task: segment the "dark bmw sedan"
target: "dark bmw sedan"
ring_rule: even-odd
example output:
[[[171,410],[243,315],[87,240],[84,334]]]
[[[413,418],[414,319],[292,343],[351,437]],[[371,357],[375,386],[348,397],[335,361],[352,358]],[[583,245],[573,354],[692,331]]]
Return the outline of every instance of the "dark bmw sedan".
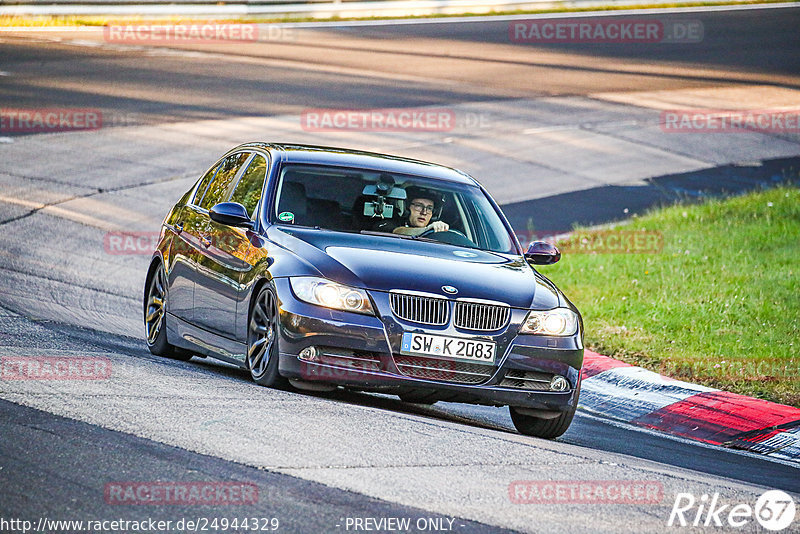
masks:
[[[479,182],[459,171],[430,163],[386,155],[323,147],[253,143],[236,147],[216,162],[171,209],[162,226],[160,240],[148,270],[144,294],[144,318],[149,348],[155,354],[187,359],[196,354],[227,361],[247,369],[257,384],[321,391],[338,387],[395,394],[407,402],[431,404],[440,401],[509,406],[513,423],[522,434],[551,438],[562,435],[570,425],[578,401],[583,350],[581,317],[571,302],[531,265],[555,263],[561,255],[553,245],[537,242],[524,252],[499,208]]]

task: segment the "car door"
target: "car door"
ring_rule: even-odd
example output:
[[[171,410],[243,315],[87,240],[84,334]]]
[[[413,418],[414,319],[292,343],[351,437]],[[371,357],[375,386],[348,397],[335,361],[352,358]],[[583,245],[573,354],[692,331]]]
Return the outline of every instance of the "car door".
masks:
[[[238,152],[227,157],[199,205],[198,232],[199,242],[194,293],[194,324],[213,333],[234,339],[236,311],[241,273],[249,267],[241,257],[246,254],[247,240],[244,229],[230,227],[211,220],[208,211],[215,205],[229,199],[236,188],[239,178],[243,176],[255,154],[251,152]]]
[[[196,248],[200,246],[197,219],[199,214],[197,205],[222,164],[221,160],[212,166],[200,180],[184,204],[174,211],[167,222],[167,229],[175,234],[169,256],[169,265],[167,265],[169,293],[168,306],[168,312],[188,322],[193,321],[194,294],[196,265],[198,255]]]
[[[226,242],[231,245],[230,254],[236,256],[242,268],[239,280],[239,295],[237,305],[237,341],[246,342],[247,321],[248,319],[249,293],[246,288],[251,285],[260,262],[266,260],[267,252],[264,246],[266,242],[254,232],[241,228],[230,228],[230,237]],[[266,178],[270,166],[270,162],[266,155],[256,153],[236,185],[229,200],[243,205],[254,222],[256,221],[264,192]]]

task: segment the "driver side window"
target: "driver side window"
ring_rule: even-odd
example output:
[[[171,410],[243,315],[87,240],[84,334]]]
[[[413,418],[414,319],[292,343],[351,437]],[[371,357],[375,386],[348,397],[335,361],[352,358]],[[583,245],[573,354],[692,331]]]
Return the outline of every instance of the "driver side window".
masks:
[[[224,199],[230,185],[240,168],[247,160],[249,153],[238,153],[231,155],[224,159],[215,177],[208,186],[202,199],[198,205],[201,208],[208,210],[215,205]]]
[[[257,153],[237,184],[230,199],[231,202],[236,202],[242,204],[251,218],[254,218],[256,208],[261,196],[266,175],[267,165],[266,159]]]

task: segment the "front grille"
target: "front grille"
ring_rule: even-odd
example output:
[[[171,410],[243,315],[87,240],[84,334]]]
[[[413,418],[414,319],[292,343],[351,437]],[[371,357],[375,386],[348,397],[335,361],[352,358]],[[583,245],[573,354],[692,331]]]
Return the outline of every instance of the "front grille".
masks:
[[[401,374],[409,377],[439,381],[472,384],[479,384],[488,380],[494,372],[494,366],[474,364],[449,360],[420,357],[395,355],[394,360]]]
[[[409,294],[391,292],[390,295],[390,303],[392,311],[396,316],[408,321],[424,324],[435,325],[445,325],[448,321],[448,301],[443,298],[428,297]]]
[[[456,303],[454,323],[456,327],[473,330],[488,331],[492,331],[497,330],[505,326],[509,319],[510,315],[510,308],[507,306],[460,301]]]
[[[541,391],[546,391],[550,389],[550,381],[554,375],[548,373],[516,370],[509,370],[498,386],[505,387]]]

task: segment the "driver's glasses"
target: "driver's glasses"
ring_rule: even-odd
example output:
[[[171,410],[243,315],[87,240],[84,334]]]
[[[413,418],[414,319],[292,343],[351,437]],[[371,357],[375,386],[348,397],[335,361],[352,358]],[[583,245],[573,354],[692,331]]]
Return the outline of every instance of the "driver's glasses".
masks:
[[[424,213],[433,211],[434,205],[432,204],[425,204],[417,202],[412,202],[409,207],[417,211],[421,214],[425,214]]]

